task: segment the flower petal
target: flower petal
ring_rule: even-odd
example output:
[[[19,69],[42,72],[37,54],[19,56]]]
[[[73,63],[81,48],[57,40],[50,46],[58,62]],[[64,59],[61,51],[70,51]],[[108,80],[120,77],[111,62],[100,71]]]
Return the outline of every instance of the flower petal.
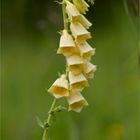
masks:
[[[85,2],[87,1],[81,0],[73,0],[73,2],[76,7],[79,11],[80,13],[85,14],[86,14],[86,13],[88,10],[89,5]]]
[[[96,69],[96,65],[91,64],[93,63],[87,62],[86,62],[85,66],[84,73],[87,78],[93,78],[94,76],[94,74],[97,68]]]
[[[87,29],[90,29],[88,28],[92,26],[92,24],[86,17],[81,14],[80,13],[80,17],[78,18],[80,23]]]

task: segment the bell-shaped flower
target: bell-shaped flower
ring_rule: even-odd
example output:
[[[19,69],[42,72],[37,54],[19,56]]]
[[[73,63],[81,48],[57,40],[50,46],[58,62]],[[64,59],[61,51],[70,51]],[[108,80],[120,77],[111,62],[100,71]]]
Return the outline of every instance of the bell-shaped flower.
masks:
[[[66,4],[66,10],[69,18],[71,22],[80,22],[84,27],[88,29],[91,25],[92,27],[92,23],[89,21],[88,20],[86,17],[81,14],[80,13],[75,6],[75,4],[74,6],[71,2],[67,1],[66,2],[67,6]]]
[[[70,27],[72,34],[74,37],[76,42],[81,43],[85,41],[86,41],[86,40],[91,38],[91,36],[90,32],[87,31],[81,23],[77,22],[72,22],[70,25]]]
[[[67,58],[68,70],[74,73],[78,73],[83,71],[84,67],[84,62],[82,58],[79,54],[76,54],[72,55],[68,57]]]
[[[86,17],[81,14],[80,15],[79,20],[78,20],[85,28],[90,29],[88,28],[92,26],[92,24]]]
[[[67,31],[68,30],[63,30],[62,35],[60,39],[59,47],[57,53],[59,54],[63,54],[64,56],[68,56],[74,53],[75,53],[76,49],[76,46],[72,37]]]
[[[80,51],[80,53],[83,59],[88,60],[88,62],[95,53],[95,51],[96,49],[91,47],[87,42],[82,42],[84,43],[77,43],[77,46]]]
[[[71,3],[72,2],[66,1],[66,11],[71,21],[74,22],[78,20],[79,20],[80,16],[80,14],[76,7],[74,7],[76,6]]]
[[[87,4],[85,0],[73,0],[73,2],[76,7],[80,13],[85,14],[86,14],[86,13],[88,10],[89,5]]]
[[[72,111],[70,110],[77,112],[82,112],[80,111],[84,108],[83,107],[88,105],[87,101],[85,99],[81,94],[80,92],[70,92],[70,96],[67,97],[67,98],[69,105],[69,110]]]
[[[84,87],[88,86],[88,82],[84,75],[82,73],[76,74],[75,74],[71,72],[69,72],[69,76],[70,86],[70,90],[77,91],[82,91]]]
[[[97,69],[96,65],[91,64],[93,63],[87,62],[86,62],[84,71],[84,75],[88,78],[93,78],[96,70]]]
[[[48,92],[52,93],[53,94],[55,98],[60,98],[65,96],[69,96],[69,86],[68,81],[65,74],[62,74],[64,75],[60,75],[62,76],[56,80],[53,84],[48,90]]]

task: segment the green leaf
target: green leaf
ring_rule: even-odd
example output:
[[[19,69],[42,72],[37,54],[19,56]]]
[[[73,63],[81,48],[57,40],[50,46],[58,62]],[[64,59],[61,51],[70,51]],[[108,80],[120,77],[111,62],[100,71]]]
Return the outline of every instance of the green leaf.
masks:
[[[43,123],[38,116],[36,116],[37,124],[42,128],[44,128],[44,124]]]

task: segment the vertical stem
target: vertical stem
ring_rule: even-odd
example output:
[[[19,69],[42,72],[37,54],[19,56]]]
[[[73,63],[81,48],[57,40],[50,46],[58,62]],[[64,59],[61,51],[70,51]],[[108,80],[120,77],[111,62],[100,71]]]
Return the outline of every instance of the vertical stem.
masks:
[[[68,21],[66,11],[66,5],[65,0],[63,0],[62,9],[63,13],[63,17],[64,29],[66,29],[68,32]]]
[[[55,107],[56,101],[55,97],[52,103],[51,108],[50,108],[48,117],[44,124],[45,127],[44,128],[43,137],[42,135],[42,140],[48,140],[48,131],[51,124],[51,120],[52,116],[53,116],[51,112],[52,112]]]
[[[48,140],[48,131],[51,124],[51,119],[53,115],[52,112],[55,107],[56,101],[55,97],[53,101],[53,102],[49,111],[49,113],[48,117],[45,122],[44,125],[44,130],[42,138],[42,140]],[[64,29],[68,31],[68,20],[66,10],[66,5],[65,0],[63,0],[62,8],[63,14]]]
[[[49,113],[48,118],[46,122],[49,126],[51,122],[52,113],[51,115],[51,113],[53,110],[55,106],[56,102],[56,98],[55,97],[52,103],[51,107],[49,111],[50,115]]]

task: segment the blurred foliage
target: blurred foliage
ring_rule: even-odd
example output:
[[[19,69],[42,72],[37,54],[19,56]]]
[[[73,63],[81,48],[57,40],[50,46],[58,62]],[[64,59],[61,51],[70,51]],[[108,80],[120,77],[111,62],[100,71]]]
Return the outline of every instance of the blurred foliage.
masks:
[[[60,35],[56,32],[63,28],[61,6],[51,0],[4,0],[2,3],[2,47],[1,51],[2,65],[1,72],[2,80],[1,99],[2,103],[1,116],[1,140],[40,140],[42,135],[42,129],[37,125],[36,118],[37,115],[44,121],[53,98],[44,89],[48,88],[57,77],[59,72],[62,73],[65,67],[65,61],[63,57],[55,54],[58,47]],[[51,131],[52,140],[134,140],[138,140],[139,133],[138,128],[138,64],[137,60],[138,50],[138,40],[137,29],[130,21],[124,9],[123,1],[119,0],[115,1],[109,0],[96,0],[95,5],[91,7],[87,17],[93,23],[93,27],[90,29],[94,37],[89,41],[97,50],[92,62],[98,66],[98,70],[94,79],[90,81],[90,86],[83,93],[89,104],[90,105],[79,114],[72,112],[65,112],[58,114],[58,115]],[[60,104],[66,104],[66,100],[59,100]]]

